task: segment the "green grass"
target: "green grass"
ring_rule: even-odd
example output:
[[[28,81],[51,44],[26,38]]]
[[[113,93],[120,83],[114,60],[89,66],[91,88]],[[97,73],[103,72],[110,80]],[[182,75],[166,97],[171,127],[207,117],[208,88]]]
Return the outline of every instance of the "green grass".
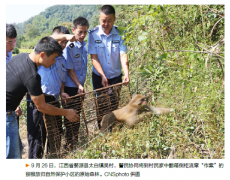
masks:
[[[180,159],[221,159],[225,158],[225,126],[224,128],[225,120],[224,107],[225,101],[224,92],[224,88],[221,88],[222,84],[220,69],[213,64],[209,72],[204,68],[202,68],[202,64],[193,60],[193,69],[185,67],[183,63],[174,65],[170,64],[166,61],[160,65],[163,71],[158,74],[149,72],[148,76],[138,74],[135,68],[138,67],[138,61],[133,61],[130,70],[130,90],[132,94],[136,93],[138,88],[139,93],[143,94],[150,93],[152,96],[152,105],[162,107],[169,107],[175,110],[167,115],[163,115],[159,116],[155,115],[138,124],[132,128],[126,126],[116,125],[112,133],[96,133],[95,137],[90,137],[89,140],[95,138],[75,153],[71,152],[65,157],[69,159],[73,158],[92,159],[104,158],[117,159],[123,158],[128,159],[138,159],[142,158],[159,159],[165,159],[169,157]],[[21,106],[23,110],[23,114],[22,118],[26,121],[26,101],[22,101]],[[87,78],[85,88],[87,92],[93,88],[87,74]],[[91,72],[92,61],[89,59],[88,67]],[[177,59],[181,60],[179,54]],[[171,157],[172,151],[174,155]]]
[[[34,49],[19,49],[19,53],[31,53],[33,50]],[[18,54],[13,54],[13,56],[17,55]]]
[[[160,85],[162,86],[159,93],[151,95],[158,98],[151,101],[155,106],[170,107],[174,109],[174,111],[167,115],[163,115],[159,116],[155,115],[150,118],[146,118],[145,121],[141,122],[131,129],[125,125],[121,127],[118,125],[115,126],[113,133],[103,134],[99,133],[94,140],[75,154],[71,153],[66,158],[84,158],[88,159],[102,158],[104,157],[114,159],[124,158],[127,159],[147,158],[154,159],[167,159],[173,147],[175,150],[173,158],[184,159],[221,159],[225,157],[224,140],[224,134],[225,130],[224,125],[224,93],[220,93],[221,80],[216,83],[210,83],[210,80],[204,76],[205,71],[201,71],[196,77],[199,81],[192,81],[191,79],[184,77],[179,78],[177,73],[171,72],[168,77],[164,78],[165,83]]]
[[[175,110],[169,114],[159,116],[155,115],[150,118],[146,118],[145,121],[139,123],[131,129],[125,125],[115,125],[113,132],[104,134],[96,132],[95,136],[89,138],[89,140],[95,138],[75,153],[71,151],[65,158],[70,159],[74,158],[81,159],[96,159],[101,158],[118,159],[122,158],[129,159],[165,159],[169,157],[180,159],[221,159],[225,158],[225,126],[224,128],[225,120],[224,107],[225,101],[224,92],[224,88],[221,88],[222,82],[218,76],[213,75],[212,79],[217,79],[212,82],[209,73],[204,69],[191,72],[189,68],[188,69],[179,66],[175,68],[166,64],[163,68],[164,70],[164,76],[160,76],[155,82],[151,76],[147,82],[148,78],[134,73],[130,73],[130,89],[132,93],[136,93],[137,81],[137,77],[140,77],[139,84],[139,92],[143,94],[147,92],[152,95],[152,105],[160,107],[169,107]],[[22,101],[21,106],[23,110],[23,114],[22,118],[26,121],[26,101]],[[88,78],[86,88],[91,89],[91,84]],[[91,60],[87,68],[91,69]],[[217,70],[213,66],[212,74]],[[174,155],[171,157],[172,151]],[[175,148],[175,151],[170,150]]]
[[[32,49],[19,49],[19,52],[22,53],[30,53],[34,50]]]

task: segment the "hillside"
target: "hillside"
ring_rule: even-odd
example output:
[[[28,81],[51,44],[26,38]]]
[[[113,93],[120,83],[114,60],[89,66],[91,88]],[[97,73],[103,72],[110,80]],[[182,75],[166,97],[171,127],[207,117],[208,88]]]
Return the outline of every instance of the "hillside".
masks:
[[[30,24],[34,25],[38,32],[38,35],[45,34],[49,33],[55,26],[62,22],[72,22],[76,17],[81,16],[82,16],[88,19],[90,23],[90,27],[92,27],[98,24],[98,17],[99,9],[100,5],[55,5],[48,8],[44,11],[37,15],[32,17],[26,21],[22,23],[14,24],[16,28],[19,35],[24,35],[27,25]]]

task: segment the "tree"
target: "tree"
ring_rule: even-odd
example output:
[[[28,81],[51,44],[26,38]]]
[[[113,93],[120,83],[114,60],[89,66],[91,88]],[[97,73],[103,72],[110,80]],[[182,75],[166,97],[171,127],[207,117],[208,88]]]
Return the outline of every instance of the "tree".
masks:
[[[72,33],[72,30],[73,26],[71,22],[62,22],[57,25],[59,26],[63,26],[69,29],[70,33]]]
[[[18,54],[19,52],[19,50],[16,46],[12,52],[14,54]]]
[[[25,39],[25,37],[21,35],[17,35],[16,47],[20,48],[21,46],[22,41],[26,40]]]
[[[89,29],[94,28],[94,27],[99,25],[100,24],[99,20],[98,15],[94,15],[91,19],[90,21],[90,25]]]
[[[25,31],[26,33],[25,34],[29,39],[34,38],[35,38],[35,37],[40,35],[38,30],[35,25],[31,24],[28,24],[26,27]]]

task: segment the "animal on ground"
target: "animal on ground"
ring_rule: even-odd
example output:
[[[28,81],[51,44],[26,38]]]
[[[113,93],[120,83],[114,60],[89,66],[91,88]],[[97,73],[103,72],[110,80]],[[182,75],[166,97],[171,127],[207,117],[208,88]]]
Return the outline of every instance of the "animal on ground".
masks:
[[[127,105],[119,109],[115,110],[108,114],[103,116],[101,123],[101,129],[100,129],[102,132],[106,130],[108,130],[109,127],[111,131],[113,125],[117,122],[121,123],[125,123],[130,127],[143,120],[144,120],[145,116],[150,117],[154,114],[160,115],[163,114],[171,112],[174,109],[168,108],[162,108],[150,106],[147,106],[147,104],[146,97],[140,94],[136,94],[130,101]],[[147,112],[143,113],[142,112],[143,109],[148,110]]]

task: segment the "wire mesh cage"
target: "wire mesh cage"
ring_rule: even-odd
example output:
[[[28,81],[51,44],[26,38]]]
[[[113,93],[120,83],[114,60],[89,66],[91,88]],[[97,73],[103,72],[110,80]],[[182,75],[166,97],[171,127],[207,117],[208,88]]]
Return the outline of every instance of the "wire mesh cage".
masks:
[[[120,108],[126,105],[130,101],[131,97],[129,89],[129,85],[125,85],[124,83],[119,83],[117,84],[99,89],[82,94],[76,95],[64,100],[60,100],[51,102],[49,103],[56,107],[60,107],[66,109],[75,109],[80,117],[80,122],[71,122],[64,117],[60,116],[53,116],[45,114],[43,115],[47,133],[48,137],[49,147],[50,150],[48,155],[59,155],[65,154],[69,151],[75,150],[82,146],[88,141],[90,136],[92,136],[97,133],[100,127],[100,122],[103,116],[111,112],[116,109]]]

